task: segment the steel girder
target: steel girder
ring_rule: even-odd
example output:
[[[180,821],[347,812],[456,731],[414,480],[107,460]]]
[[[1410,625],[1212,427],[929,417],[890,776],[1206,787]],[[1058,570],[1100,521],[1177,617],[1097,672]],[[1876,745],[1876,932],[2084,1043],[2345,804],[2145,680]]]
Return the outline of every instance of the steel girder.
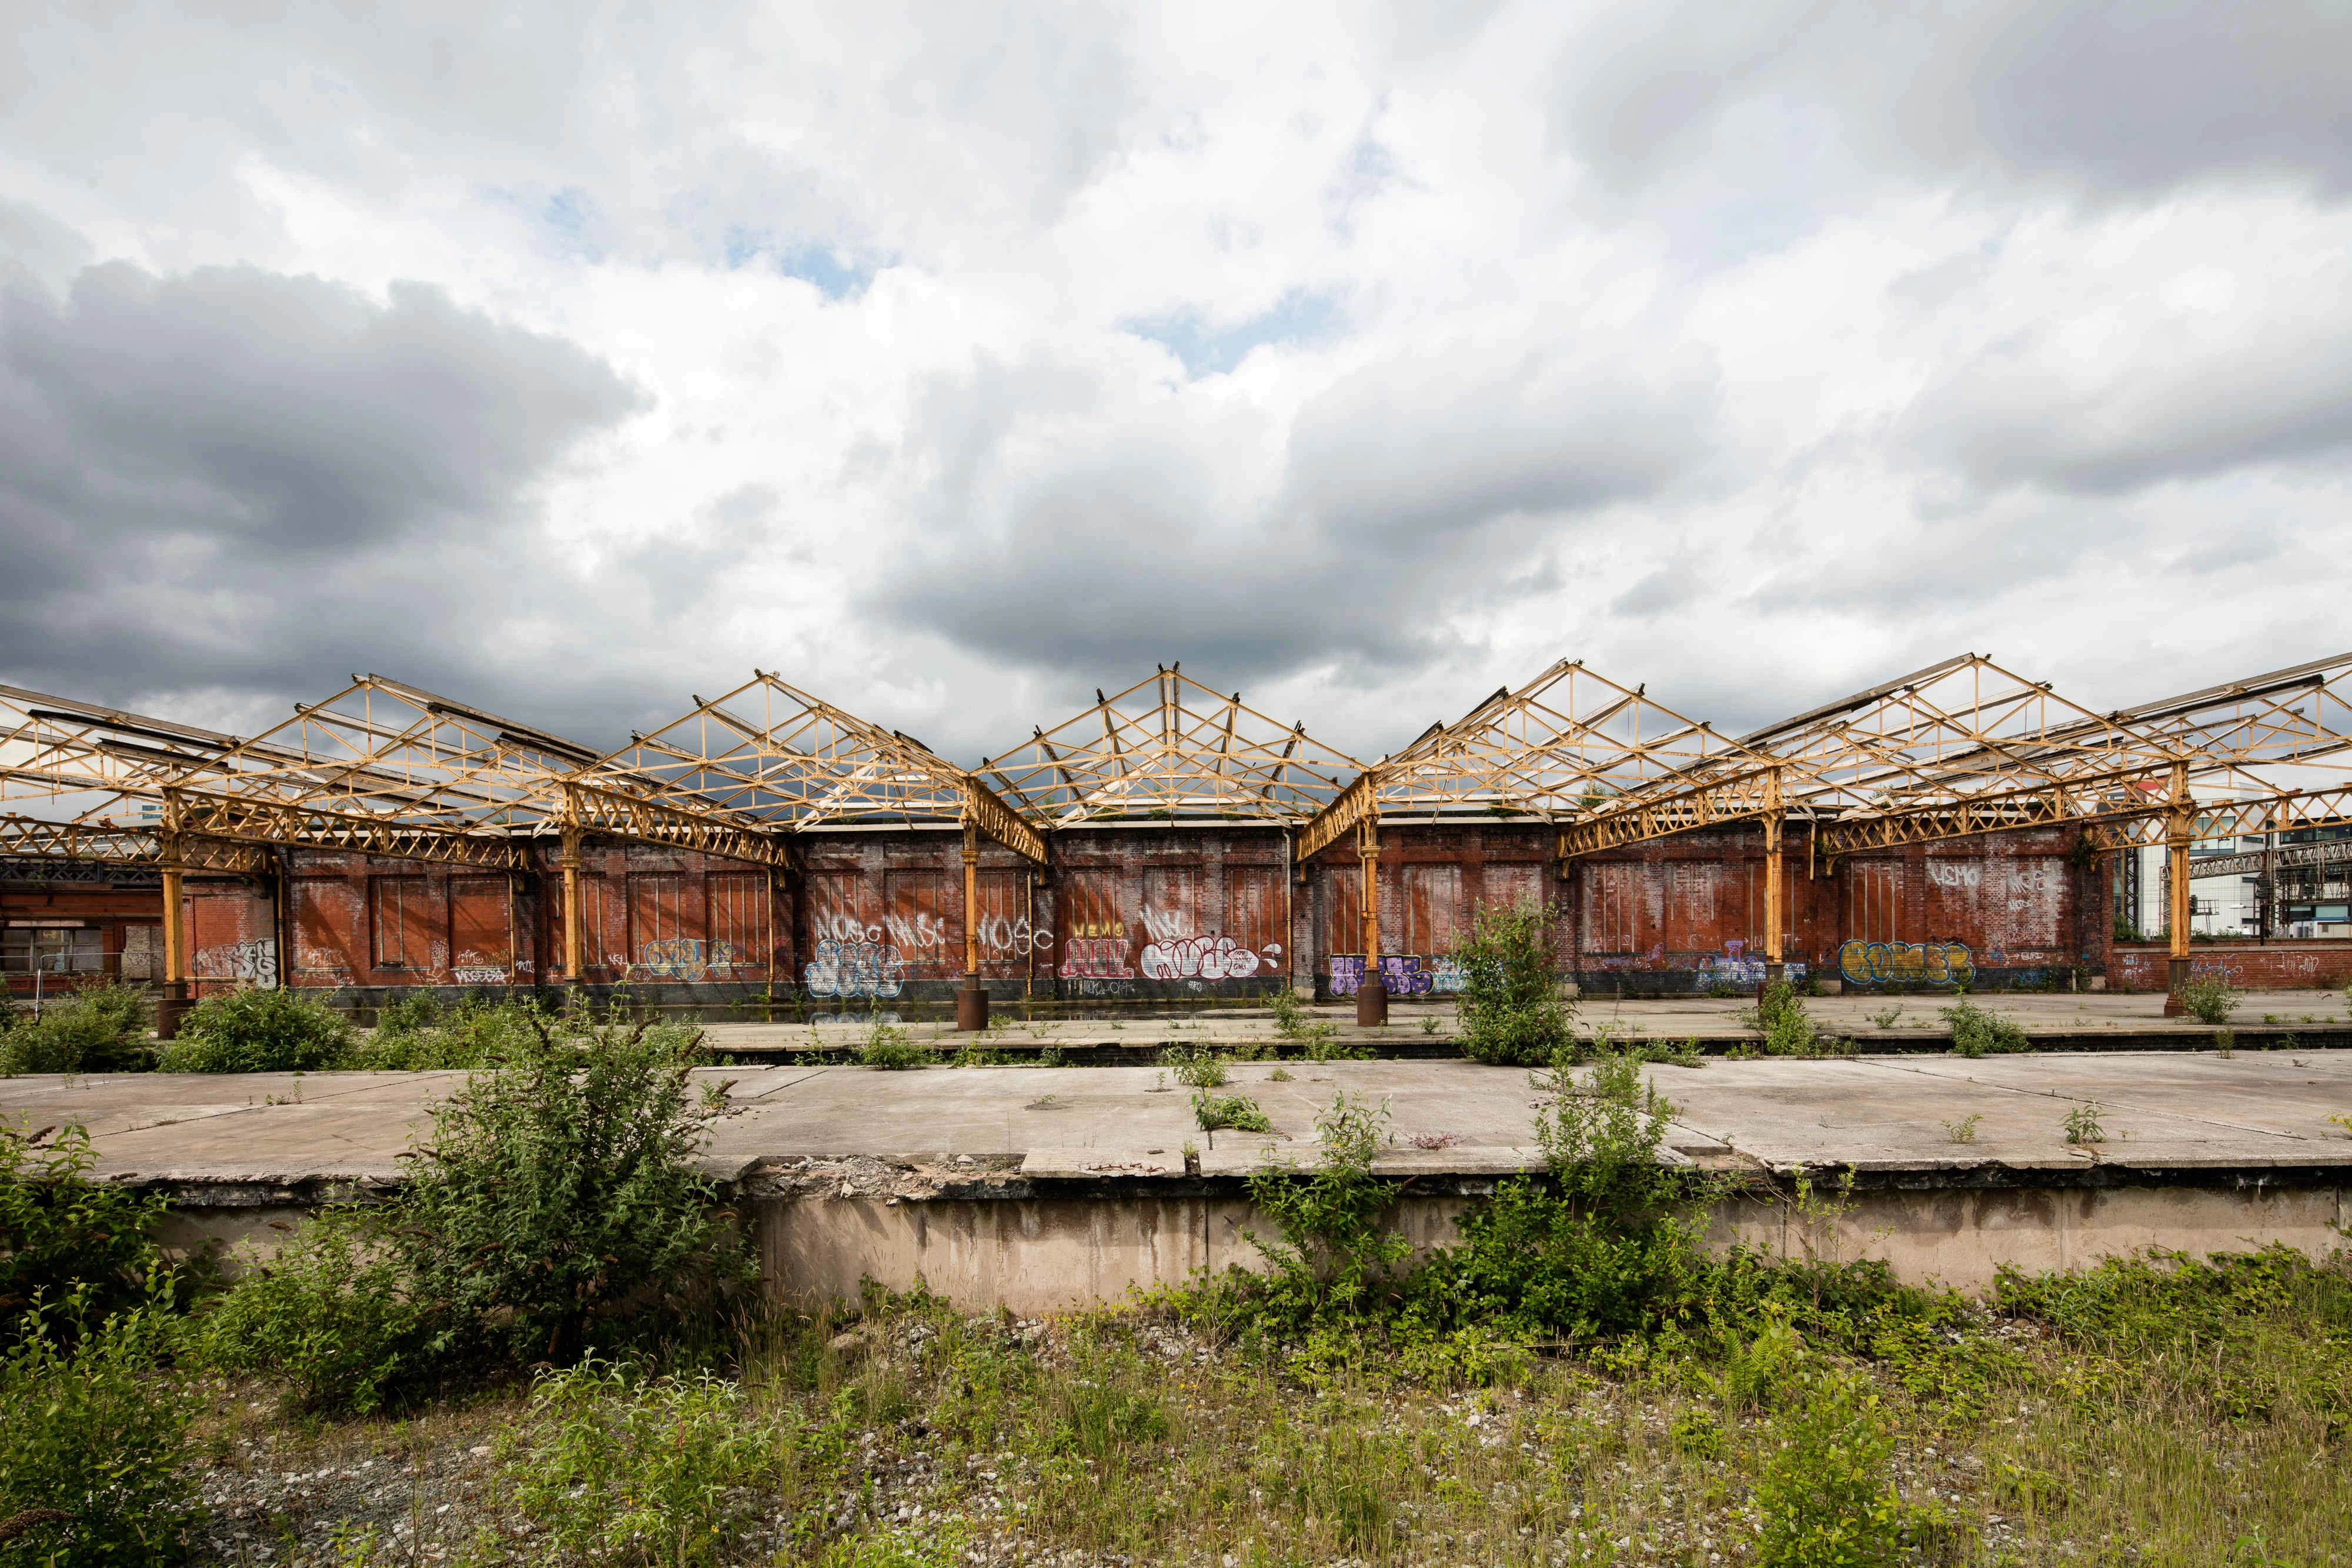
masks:
[[[1224,695],[1182,674],[1179,664],[1158,666],[1154,675],[1110,696],[1097,689],[1096,705],[992,759],[983,758],[979,771],[993,781],[1004,799],[1041,827],[1058,828],[1118,819],[1203,817],[1290,823],[1327,807],[1362,765],[1309,736],[1301,723],[1286,726],[1244,704],[1238,692]]]

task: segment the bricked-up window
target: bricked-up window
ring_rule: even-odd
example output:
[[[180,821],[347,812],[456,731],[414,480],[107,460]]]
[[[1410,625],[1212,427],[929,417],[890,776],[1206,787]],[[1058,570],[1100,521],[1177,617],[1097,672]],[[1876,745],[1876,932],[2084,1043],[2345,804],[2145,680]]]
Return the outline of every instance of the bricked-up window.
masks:
[[[854,944],[885,940],[879,909],[871,899],[871,885],[863,874],[855,871],[811,872],[805,881],[811,946],[825,941]]]
[[[1008,868],[986,868],[977,873],[979,956],[984,969],[993,968],[1005,973],[1019,973],[1029,961],[1031,940],[1027,909],[1027,886],[1024,873]],[[951,936],[956,962],[961,965],[961,931]]]
[[[371,879],[370,892],[374,968],[428,971],[432,967],[436,923],[428,883],[424,877],[378,877]]]
[[[770,954],[768,883],[765,873],[712,873],[707,878],[709,942],[708,963],[711,978],[751,978],[765,972]]]
[[[1847,939],[1883,943],[1905,939],[1901,908],[1903,862],[1896,861],[1849,861],[1843,868],[1844,895],[1844,936]]]
[[[1349,864],[1325,880],[1326,952],[1331,954],[1360,954],[1363,953],[1361,884],[1360,873],[1356,864]]]
[[[1259,954],[1263,973],[1286,971],[1290,939],[1285,927],[1286,913],[1282,868],[1276,866],[1227,866],[1223,934],[1230,936],[1235,946]]]
[[[1587,863],[1583,869],[1584,932],[1589,951],[1598,955],[1630,955],[1638,951],[1643,867],[1635,864]]]
[[[1545,866],[1542,862],[1489,862],[1482,871],[1480,905],[1510,909],[1531,908],[1541,910],[1544,903],[1543,883]]]
[[[630,942],[629,963],[674,970],[682,965],[692,966],[693,956],[680,953],[679,943],[692,936],[685,911],[686,878],[677,874],[634,874],[627,878]]]
[[[1669,952],[1719,952],[1726,939],[1744,941],[1746,924],[1745,888],[1734,881],[1739,869],[1709,862],[1667,862],[1664,945]]]
[[[959,971],[962,964],[961,930],[951,919],[946,891],[946,873],[938,871],[910,870],[886,873],[884,923],[889,942],[906,965],[946,965],[951,956]]]
[[[1416,955],[1443,955],[1450,952],[1460,926],[1461,867],[1451,864],[1409,864],[1402,867],[1398,926],[1402,952]]]
[[[1203,907],[1203,875],[1200,866],[1148,865],[1143,872],[1143,904],[1139,914],[1146,931],[1146,941],[1170,942],[1203,935],[1216,935],[1203,924],[1208,913]]]
[[[462,984],[501,984],[510,976],[512,957],[511,889],[506,877],[454,877],[450,884],[452,968]]]

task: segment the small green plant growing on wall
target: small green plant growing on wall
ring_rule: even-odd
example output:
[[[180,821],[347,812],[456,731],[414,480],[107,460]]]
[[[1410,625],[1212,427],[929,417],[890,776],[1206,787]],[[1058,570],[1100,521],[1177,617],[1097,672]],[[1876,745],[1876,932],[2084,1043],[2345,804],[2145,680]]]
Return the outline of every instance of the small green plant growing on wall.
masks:
[[[1170,1047],[1163,1051],[1160,1060],[1164,1067],[1173,1072],[1179,1082],[1198,1089],[1214,1088],[1225,1084],[1229,1078],[1224,1058],[1204,1048]]]
[[[1570,1040],[1574,1009],[1560,995],[1547,920],[1540,908],[1531,904],[1511,907],[1488,905],[1479,911],[1469,932],[1456,942],[1452,955],[1464,975],[1459,1004],[1461,1040],[1465,1055],[1489,1064],[1537,1066],[1548,1062]]]
[[[2067,1143],[2071,1145],[2098,1145],[2106,1141],[2102,1121],[2103,1107],[2095,1099],[2075,1106],[2067,1113],[2062,1123]]]
[[[1737,1019],[1742,1027],[1762,1033],[1765,1054],[1779,1056],[1806,1056],[1819,1053],[1826,1044],[1810,1016],[1800,992],[1785,979],[1767,985],[1756,1008],[1742,1011]]]
[[[2217,1026],[2226,1023],[2242,998],[2224,976],[2213,973],[2193,974],[2183,985],[2179,994],[2184,1011],[2200,1022]]]
[[[1977,1138],[1977,1130],[1982,1119],[1981,1113],[1972,1113],[1960,1119],[1941,1123],[1949,1142],[1955,1144],[1973,1144]]]

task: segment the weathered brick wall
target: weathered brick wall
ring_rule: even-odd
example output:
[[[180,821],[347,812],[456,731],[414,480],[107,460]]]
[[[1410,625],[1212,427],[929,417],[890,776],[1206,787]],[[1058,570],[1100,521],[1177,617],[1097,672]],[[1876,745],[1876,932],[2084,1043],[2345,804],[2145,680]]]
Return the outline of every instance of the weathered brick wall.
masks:
[[[1066,998],[1255,995],[1289,983],[1297,959],[1297,898],[1289,875],[1286,834],[1276,828],[1231,827],[1169,829],[1095,828],[1055,833],[1050,895],[1043,906],[1056,994]]]
[[[2338,938],[2299,941],[2191,943],[2192,974],[2220,974],[2239,988],[2337,988],[2352,978],[2352,943]],[[2117,944],[2109,968],[2110,985],[2127,986],[2136,990],[2161,991],[2168,986],[2168,944]]]
[[[119,885],[101,881],[47,879],[24,862],[12,868],[22,875],[0,881],[0,919],[24,927],[61,926],[96,932],[100,956],[100,974],[144,982],[161,975],[161,894],[153,873],[144,873],[138,885]],[[7,974],[0,982],[10,992],[28,998],[35,993],[35,977],[30,972]]]
[[[217,994],[248,985],[275,988],[281,977],[278,903],[272,879],[184,879],[184,904],[189,967],[196,996]]]

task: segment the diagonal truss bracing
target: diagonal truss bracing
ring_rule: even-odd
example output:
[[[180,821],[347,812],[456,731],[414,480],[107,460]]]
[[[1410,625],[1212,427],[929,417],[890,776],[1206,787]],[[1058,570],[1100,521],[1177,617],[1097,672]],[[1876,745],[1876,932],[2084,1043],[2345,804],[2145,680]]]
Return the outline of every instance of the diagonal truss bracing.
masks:
[[[1243,704],[1240,694],[1223,695],[1182,674],[1172,664],[1113,696],[1097,691],[1096,704],[1052,730],[1035,729],[1030,740],[992,759],[983,758],[979,770],[1011,804],[1041,827],[1060,828],[1118,819],[1211,818],[1293,821],[1325,809],[1361,768],[1355,759],[1311,737],[1302,723],[1285,725]]]
[[[872,724],[787,685],[773,674],[754,671],[754,679],[715,699],[697,698],[689,713],[566,776],[583,825],[609,831],[631,810],[688,814],[750,834],[773,835],[835,824],[960,821],[1042,865],[1047,852],[1036,830],[976,776],[938,756],[914,738]]]
[[[1739,778],[1759,758],[1746,748],[1647,696],[1644,687],[1626,687],[1575,661],[1562,659],[1517,689],[1501,689],[1452,725],[1433,726],[1408,747],[1373,765],[1301,831],[1299,854],[1314,855],[1367,820],[1481,810],[1532,814],[1558,823],[1577,821],[1671,783]]]

